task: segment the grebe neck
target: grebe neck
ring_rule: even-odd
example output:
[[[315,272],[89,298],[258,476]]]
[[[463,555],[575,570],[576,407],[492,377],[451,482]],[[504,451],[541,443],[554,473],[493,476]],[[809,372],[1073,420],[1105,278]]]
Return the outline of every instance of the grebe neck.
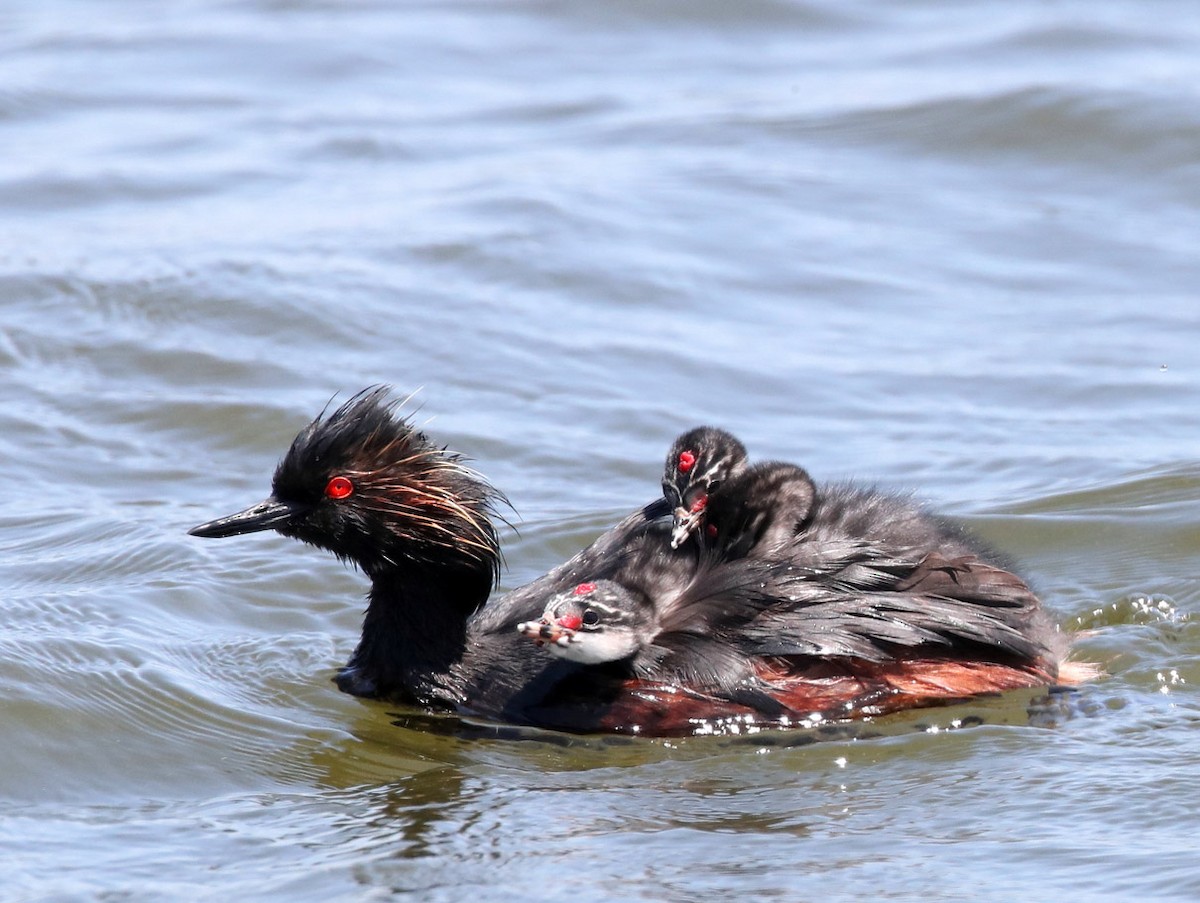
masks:
[[[359,645],[336,679],[340,689],[358,696],[399,698],[413,703],[453,705],[461,701],[461,682],[451,676],[453,666],[464,658],[468,620],[471,614],[486,602],[492,585],[492,574],[457,566],[423,562],[404,567],[375,568]]]

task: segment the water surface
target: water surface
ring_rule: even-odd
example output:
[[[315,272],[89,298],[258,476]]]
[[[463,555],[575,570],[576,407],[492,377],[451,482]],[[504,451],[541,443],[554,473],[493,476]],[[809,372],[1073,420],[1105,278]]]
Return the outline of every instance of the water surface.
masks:
[[[684,3],[86,2],[20,0],[0,15],[0,470],[7,488],[0,512],[0,841],[8,852],[4,899],[520,900],[1197,899],[1197,749],[1200,352],[1199,20],[1188,3]],[[1083,691],[1074,718],[1029,717],[1031,692],[829,732],[641,742],[502,731],[341,696],[329,681],[357,639],[365,581],[332,560],[272,535],[203,543],[185,529],[260,499],[285,444],[330,399],[382,381],[410,393],[429,432],[467,455],[514,503],[504,588],[541,574],[656,493],[660,463],[673,435],[701,421],[733,429],[757,456],[798,460],[820,480],[850,477],[920,494],[1009,552],[1105,678]]]

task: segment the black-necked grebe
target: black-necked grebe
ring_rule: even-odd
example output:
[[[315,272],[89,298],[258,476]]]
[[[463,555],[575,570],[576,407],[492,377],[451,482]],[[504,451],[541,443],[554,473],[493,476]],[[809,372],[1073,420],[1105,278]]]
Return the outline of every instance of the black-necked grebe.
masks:
[[[698,546],[716,550],[728,560],[745,556],[772,557],[781,547],[790,546],[797,533],[802,531],[813,510],[816,488],[807,472],[792,463],[764,462],[750,466],[745,446],[727,431],[708,426],[695,428],[679,436],[671,446],[665,464],[662,485],[665,498],[673,509],[672,547],[676,549],[692,538]]]
[[[804,527],[786,556],[719,558],[693,548],[671,549],[671,507],[663,498],[630,515],[569,561],[520,589],[488,602],[501,562],[493,519],[500,496],[457,455],[434,444],[400,415],[385,388],[371,388],[312,422],[296,437],[274,474],[271,497],[255,507],[193,528],[196,536],[219,537],[272,529],[356,562],[371,580],[361,642],[335,680],[344,692],[457,710],[500,720],[572,731],[622,731],[667,736],[706,731],[728,719],[755,719],[761,724],[788,724],[812,714],[843,718],[929,705],[991,691],[1039,685],[1072,677],[1058,669],[1066,645],[1023,581],[986,560],[959,535],[905,502],[867,492],[837,489],[818,495]],[[606,581],[626,592],[654,624],[635,639],[632,659],[613,646],[589,663],[551,656],[519,633],[517,626],[542,620],[553,597]]]
[[[802,578],[770,562],[752,559],[730,562],[707,556],[669,585],[653,588],[650,593],[610,579],[583,583],[549,598],[541,618],[517,624],[517,631],[557,657],[586,665],[620,664],[633,678],[700,690],[712,697],[739,701],[753,694],[772,711],[784,711],[778,700],[769,700],[771,688],[758,678],[755,666],[761,639],[752,635],[768,611],[778,610],[785,599],[803,596]]]
[[[662,482],[663,495],[672,508],[673,521],[671,544],[676,549],[694,534],[703,542],[703,531],[699,532],[711,497],[726,483],[741,476],[748,468],[748,454],[743,444],[726,431],[705,426],[692,429],[679,436],[672,445],[665,461]]]

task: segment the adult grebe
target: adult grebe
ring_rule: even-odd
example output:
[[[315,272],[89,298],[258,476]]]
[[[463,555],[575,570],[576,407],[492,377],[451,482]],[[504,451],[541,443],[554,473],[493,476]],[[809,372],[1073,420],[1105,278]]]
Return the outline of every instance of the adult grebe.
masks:
[[[520,589],[488,602],[499,568],[498,538],[492,521],[500,496],[457,455],[436,445],[398,414],[386,388],[375,386],[304,427],[276,469],[270,498],[236,514],[194,527],[193,536],[220,537],[273,529],[355,562],[371,580],[361,642],[335,681],[344,692],[444,708],[510,722],[571,731],[621,731],[663,736],[712,731],[744,719],[785,726],[813,713],[842,718],[928,705],[991,691],[1040,685],[1065,677],[1058,669],[1066,646],[1034,596],[1018,578],[979,557],[955,536],[886,496],[834,494],[823,507],[829,521],[808,526],[815,544],[807,554],[785,560],[713,560],[694,549],[672,549],[670,508],[663,498],[630,515],[569,561]],[[692,666],[639,673],[624,658],[592,664],[552,657],[518,634],[518,625],[543,618],[548,600],[583,583],[609,581],[656,604],[671,598],[683,600],[687,625],[672,642],[691,643]],[[703,666],[705,648],[721,658]]]

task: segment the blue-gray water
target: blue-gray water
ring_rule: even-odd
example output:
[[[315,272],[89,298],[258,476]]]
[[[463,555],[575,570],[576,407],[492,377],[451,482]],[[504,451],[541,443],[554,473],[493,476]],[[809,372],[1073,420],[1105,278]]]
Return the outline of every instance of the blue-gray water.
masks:
[[[827,0],[512,2],[10,0],[0,12],[0,541],[0,898],[7,900],[466,900],[1197,900],[1200,511],[1200,14],[1191,2],[838,3]],[[734,429],[758,456],[798,460],[821,479],[852,477],[922,494],[1013,555],[1088,658],[1109,674],[1082,693],[1082,714],[1055,727],[1028,723],[1029,692],[898,719],[808,745],[786,735],[664,742],[474,736],[457,724],[339,695],[328,680],[357,640],[364,580],[327,557],[271,535],[202,542],[187,527],[258,500],[292,434],[330,399],[377,381],[412,391],[430,433],[466,454],[513,500],[521,533],[505,533],[507,588],[538,575],[653,494],[669,439],[699,421]]]

